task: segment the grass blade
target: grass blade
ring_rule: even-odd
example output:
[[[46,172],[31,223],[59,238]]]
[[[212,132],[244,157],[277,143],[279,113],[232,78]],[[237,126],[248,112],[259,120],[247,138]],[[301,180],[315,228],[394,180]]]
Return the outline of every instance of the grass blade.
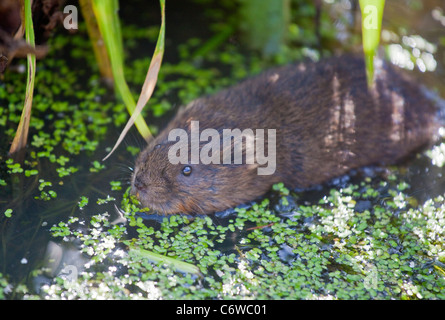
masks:
[[[117,92],[126,106],[129,113],[133,114],[136,105],[131,92],[125,80],[123,63],[124,61],[123,49],[119,18],[117,13],[119,8],[118,1],[116,0],[92,0],[93,11],[97,21],[100,32],[104,40],[111,63],[116,93]],[[140,134],[147,140],[151,135],[149,128],[142,117],[138,117],[135,121],[135,124]]]
[[[365,57],[368,85],[371,86],[374,78],[374,59],[380,40],[381,29],[385,0],[361,0],[359,1],[362,17],[362,34],[363,48]]]
[[[243,34],[243,40],[253,49],[260,50],[265,57],[270,57],[279,53],[282,49],[283,45],[285,45],[288,32],[291,8],[291,1],[287,0],[239,0],[240,27]]]
[[[22,112],[20,122],[10,149],[10,153],[13,154],[22,149],[26,146],[31,115],[34,86],[36,62],[36,54],[27,54],[27,78],[25,98],[24,106]],[[35,47],[34,29],[33,26],[31,4],[31,0],[26,0],[22,3],[24,6],[24,20],[22,16],[22,23],[25,22],[25,28],[26,40],[31,46]]]
[[[106,160],[114,151],[122,141],[126,134],[133,124],[150,98],[152,94],[157,81],[158,76],[161,65],[164,52],[165,26],[165,0],[160,0],[162,21],[160,30],[156,46],[145,80],[135,109],[113,148],[107,156],[102,160]]]
[[[92,0],[79,0],[80,7],[86,24],[87,30],[93,49],[95,56],[102,78],[109,84],[113,84],[113,75],[111,67],[111,63],[108,55],[107,50],[98,27],[93,10],[92,4]]]

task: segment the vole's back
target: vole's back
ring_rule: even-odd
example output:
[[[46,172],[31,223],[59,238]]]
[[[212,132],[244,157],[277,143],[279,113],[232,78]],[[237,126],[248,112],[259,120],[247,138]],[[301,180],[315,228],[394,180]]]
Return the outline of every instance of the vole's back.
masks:
[[[330,58],[318,63],[310,63],[288,66],[271,70],[212,96],[199,99],[190,105],[183,115],[179,116],[180,121],[190,117],[200,121],[201,128],[228,128],[277,129],[277,176],[292,186],[303,187],[319,183],[344,173],[350,169],[364,165],[393,163],[430,142],[437,130],[436,109],[432,103],[425,98],[417,84],[386,63],[376,66],[376,83],[372,89],[368,89],[363,59],[352,56],[343,56],[339,58]],[[178,126],[177,121],[172,127]]]
[[[363,59],[353,56],[342,56],[315,63],[298,64],[270,70],[211,96],[198,99],[191,103],[171,121],[169,125],[147,148],[139,158],[134,179],[140,186],[141,199],[145,205],[154,207],[160,196],[151,195],[149,185],[163,180],[162,175],[156,178],[148,178],[166,170],[172,172],[171,177],[165,180],[170,184],[163,203],[177,202],[177,207],[186,212],[194,210],[191,203],[200,205],[200,211],[207,213],[221,210],[254,199],[263,194],[275,183],[281,181],[291,188],[303,188],[318,184],[346,173],[351,169],[367,165],[396,163],[432,141],[439,127],[436,108],[423,94],[418,84],[385,62],[376,66],[376,78],[373,88],[368,88]],[[175,168],[167,162],[155,160],[154,154],[163,155],[163,149],[153,150],[154,145],[167,145],[167,136],[171,129],[181,128],[190,133],[191,120],[199,121],[199,130],[211,128],[220,132],[224,129],[276,129],[276,169],[274,175],[260,175],[249,166],[202,165],[188,167],[193,172],[188,178],[176,177]],[[141,195],[146,188],[148,195]],[[176,212],[172,209],[164,212]]]

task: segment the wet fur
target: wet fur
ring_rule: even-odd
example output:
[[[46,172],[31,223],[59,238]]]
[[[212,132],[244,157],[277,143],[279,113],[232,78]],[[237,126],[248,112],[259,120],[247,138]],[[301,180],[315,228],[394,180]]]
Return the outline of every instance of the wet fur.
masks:
[[[255,199],[268,191],[273,184],[281,181],[291,188],[304,188],[319,184],[346,173],[351,169],[367,165],[394,163],[431,142],[437,130],[436,108],[422,93],[418,85],[386,62],[376,68],[376,81],[373,88],[368,89],[363,59],[352,56],[342,56],[315,63],[296,64],[270,70],[214,95],[197,99],[176,115],[165,130],[156,137],[138,157],[132,179],[132,191],[144,206],[163,213],[210,213],[223,210]],[[277,129],[277,166],[275,174],[268,176],[258,176],[256,166],[240,165],[192,165],[192,174],[187,177],[182,174],[183,165],[171,165],[167,157],[168,149],[173,143],[167,141],[168,132],[175,128],[182,128],[190,132],[191,120],[199,120],[200,132],[206,128],[223,129]]]

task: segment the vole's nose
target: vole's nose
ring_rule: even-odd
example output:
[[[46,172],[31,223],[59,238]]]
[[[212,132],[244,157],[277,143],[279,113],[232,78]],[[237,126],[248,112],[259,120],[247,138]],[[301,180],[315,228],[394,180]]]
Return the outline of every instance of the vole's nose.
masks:
[[[147,186],[137,174],[134,179],[133,185],[134,189],[139,190],[144,190],[148,187]]]

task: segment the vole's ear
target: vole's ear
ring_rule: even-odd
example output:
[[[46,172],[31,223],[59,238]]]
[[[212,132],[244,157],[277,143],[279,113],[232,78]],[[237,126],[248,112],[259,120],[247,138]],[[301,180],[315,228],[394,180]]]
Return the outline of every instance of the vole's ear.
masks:
[[[192,128],[192,121],[196,121],[195,120],[193,117],[189,117],[186,121],[186,125],[188,130],[188,132],[190,132]]]
[[[246,165],[247,170],[258,170],[256,169],[260,166],[259,165],[257,162],[253,164],[250,164]]]

